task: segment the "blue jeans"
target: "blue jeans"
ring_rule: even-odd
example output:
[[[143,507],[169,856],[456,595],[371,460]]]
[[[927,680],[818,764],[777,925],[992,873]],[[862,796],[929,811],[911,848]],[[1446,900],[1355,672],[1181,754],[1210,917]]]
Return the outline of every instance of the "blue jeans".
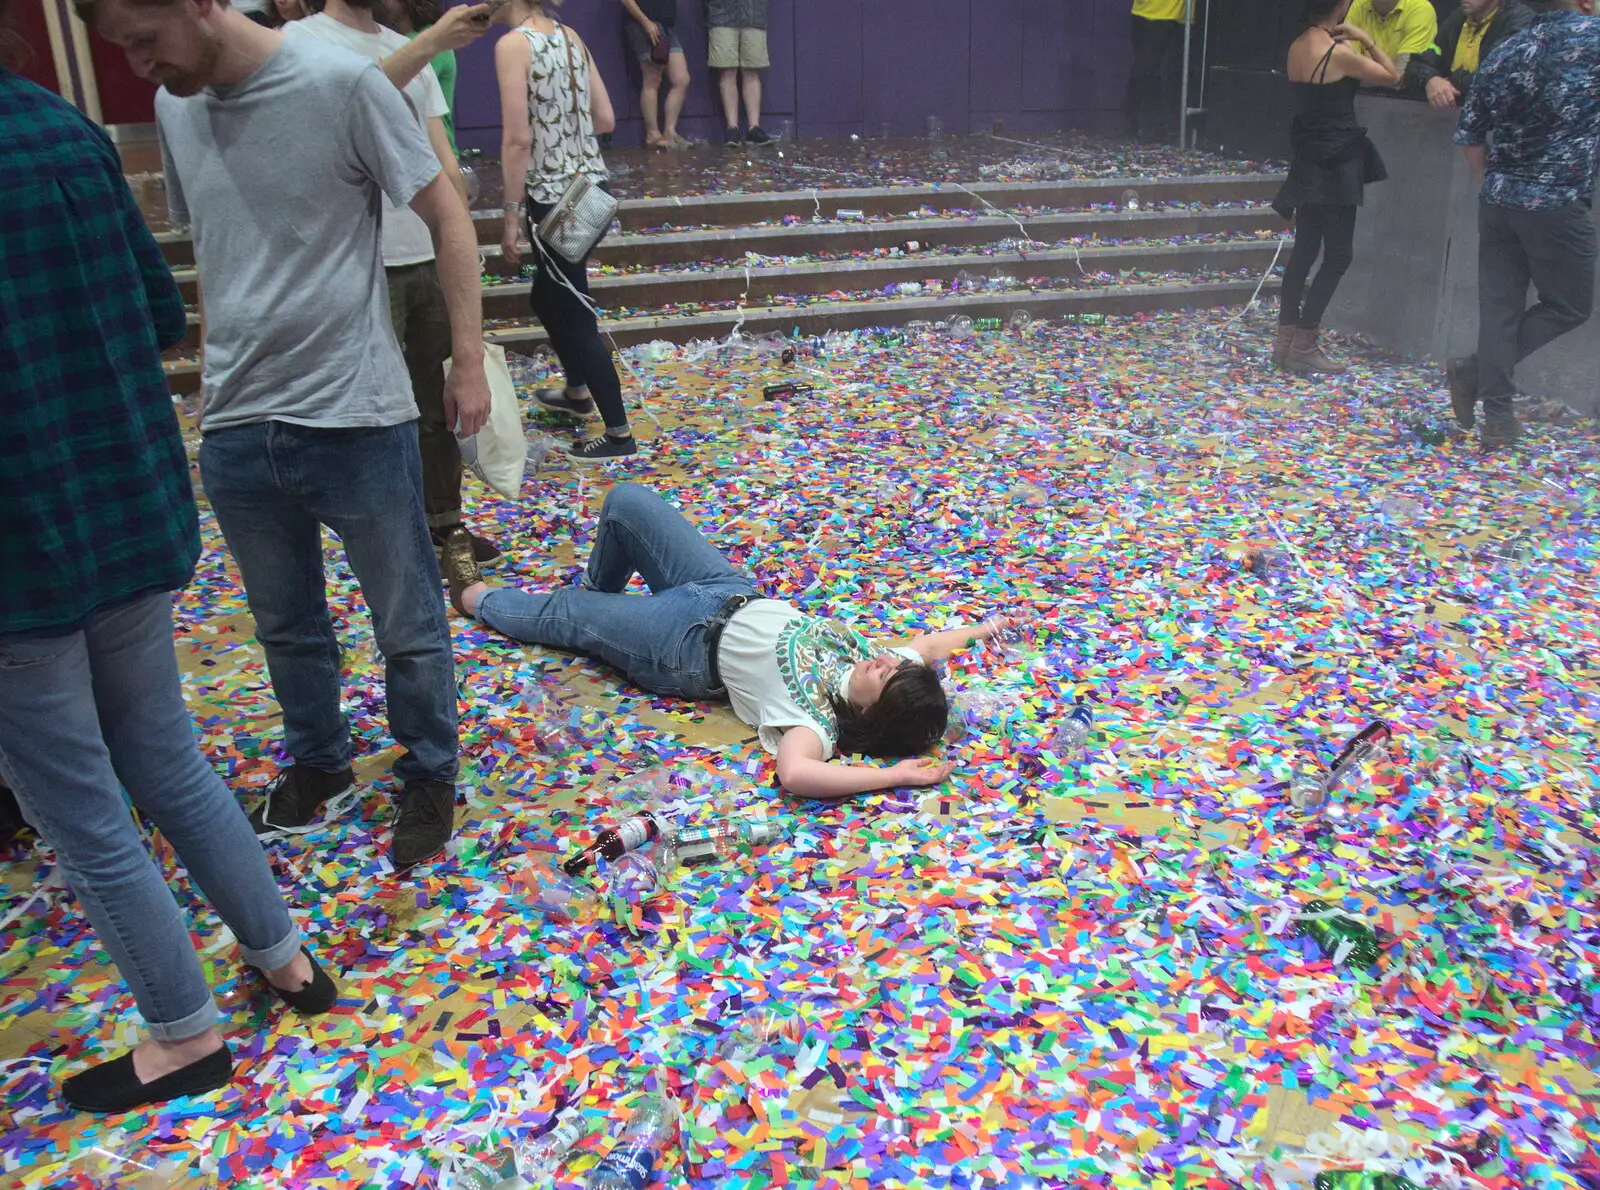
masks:
[[[516,639],[595,655],[624,673],[631,682],[653,692],[694,700],[721,697],[726,691],[712,680],[706,628],[732,595],[758,596],[758,591],[686,520],[651,489],[624,483],[613,488],[604,504],[583,587],[543,593],[496,587],[480,599],[476,615],[491,627]],[[648,595],[621,594],[635,573],[639,573],[652,593]]]
[[[338,533],[371,613],[376,642],[386,661],[387,706],[391,735],[408,751],[392,766],[398,779],[428,778],[454,783],[457,769],[457,691],[439,570],[425,518],[416,423],[379,428],[318,429],[271,421],[209,433],[201,443],[200,460],[205,490],[239,569],[284,719],[286,748],[296,763],[327,772],[341,772],[351,761],[350,731],[341,706],[341,653],[327,607],[321,526]]]
[[[122,793],[123,789],[170,842],[187,871],[240,942],[244,961],[263,970],[286,966],[302,946],[262,850],[236,800],[199,752],[183,697],[173,647],[171,598],[165,593],[137,598],[96,612],[81,630],[61,637],[0,637],[0,774],[15,792],[25,817],[54,849],[62,871],[130,989],[154,1039],[175,1041],[199,1035],[215,1024],[216,1009],[178,904],[147,851]]]

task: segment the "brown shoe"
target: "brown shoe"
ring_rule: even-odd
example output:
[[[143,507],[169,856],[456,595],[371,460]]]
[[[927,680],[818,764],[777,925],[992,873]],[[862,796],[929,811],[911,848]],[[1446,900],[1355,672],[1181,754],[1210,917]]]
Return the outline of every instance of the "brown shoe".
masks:
[[[1316,329],[1296,328],[1284,364],[1287,370],[1301,374],[1343,373],[1346,366],[1327,357],[1321,350],[1318,343],[1319,333]]]
[[[1285,367],[1287,356],[1291,347],[1296,329],[1292,326],[1278,326],[1271,356],[1273,365],[1277,368],[1281,369]]]
[[[471,535],[463,528],[458,526],[445,538],[442,554],[442,567],[449,590],[452,605],[464,616],[471,616],[463,604],[463,595],[466,589],[483,581],[481,571],[475,558]]]

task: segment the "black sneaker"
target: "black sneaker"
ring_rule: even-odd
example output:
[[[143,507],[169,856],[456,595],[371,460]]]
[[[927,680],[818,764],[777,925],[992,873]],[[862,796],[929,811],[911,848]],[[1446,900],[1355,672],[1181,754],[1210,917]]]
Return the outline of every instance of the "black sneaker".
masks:
[[[1458,423],[1463,429],[1472,429],[1476,422],[1475,408],[1478,398],[1478,384],[1479,376],[1476,356],[1452,358],[1447,364],[1447,379],[1450,392],[1452,408]]]
[[[323,804],[348,794],[354,787],[353,768],[347,767],[335,774],[296,764],[282,770],[269,786],[263,800],[249,816],[250,825],[258,837],[305,834],[315,829],[312,824]]]
[[[592,396],[573,398],[565,388],[542,388],[536,390],[533,395],[538,405],[544,410],[576,417],[585,417],[594,415],[596,409]]]
[[[470,541],[474,560],[480,566],[491,566],[503,561],[505,555],[493,542],[463,529],[464,536]],[[435,555],[442,563],[446,542],[454,531],[444,532],[436,529],[430,531]]]
[[[392,860],[397,871],[404,870],[441,853],[452,836],[455,789],[452,784],[436,780],[418,778],[407,781],[402,791],[392,837]]]
[[[738,127],[728,127],[725,132],[724,139],[725,145],[738,145],[743,142],[743,138]]]
[[[763,145],[772,143],[776,139],[759,126],[755,125],[749,128],[746,139],[749,143]]]
[[[600,461],[630,457],[639,453],[634,436],[618,437],[609,434],[604,434],[595,438],[565,446],[561,448],[574,461]]]

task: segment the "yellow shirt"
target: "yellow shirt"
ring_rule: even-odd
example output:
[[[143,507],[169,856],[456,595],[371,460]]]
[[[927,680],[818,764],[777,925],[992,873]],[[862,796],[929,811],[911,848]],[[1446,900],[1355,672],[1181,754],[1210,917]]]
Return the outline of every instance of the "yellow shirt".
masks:
[[[1474,72],[1479,68],[1482,44],[1493,15],[1478,22],[1465,22],[1457,44],[1451,67],[1451,74],[1459,71]]]
[[[1437,34],[1437,15],[1430,0],[1401,0],[1387,16],[1379,16],[1371,0],[1355,0],[1345,21],[1370,34],[1381,49],[1392,59],[1426,51],[1433,43]]]
[[[1132,12],[1134,16],[1152,20],[1162,20],[1180,22],[1185,19],[1187,8],[1187,0],[1133,0]]]

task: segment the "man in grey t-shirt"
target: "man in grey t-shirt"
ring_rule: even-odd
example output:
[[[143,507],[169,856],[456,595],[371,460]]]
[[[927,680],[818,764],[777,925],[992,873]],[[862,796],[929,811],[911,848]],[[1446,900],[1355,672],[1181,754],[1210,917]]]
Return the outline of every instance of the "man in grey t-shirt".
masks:
[[[385,660],[390,733],[406,750],[393,765],[403,786],[391,849],[398,869],[441,852],[453,831],[457,744],[457,705],[450,637],[422,501],[415,401],[390,320],[380,242],[381,197],[412,207],[430,228],[450,315],[453,363],[445,396],[447,418],[472,435],[488,416],[476,243],[469,217],[403,98],[375,65],[336,48],[261,28],[220,0],[74,0],[80,14],[125,51],[136,73],[158,84],[157,110],[173,221],[191,223],[202,291],[205,346],[202,479],[240,572],[283,715],[291,765],[280,772],[253,818],[259,832],[306,832],[325,803],[353,788],[349,727],[340,705],[341,652],[326,605],[321,526],[336,531],[372,614],[376,642]]]

